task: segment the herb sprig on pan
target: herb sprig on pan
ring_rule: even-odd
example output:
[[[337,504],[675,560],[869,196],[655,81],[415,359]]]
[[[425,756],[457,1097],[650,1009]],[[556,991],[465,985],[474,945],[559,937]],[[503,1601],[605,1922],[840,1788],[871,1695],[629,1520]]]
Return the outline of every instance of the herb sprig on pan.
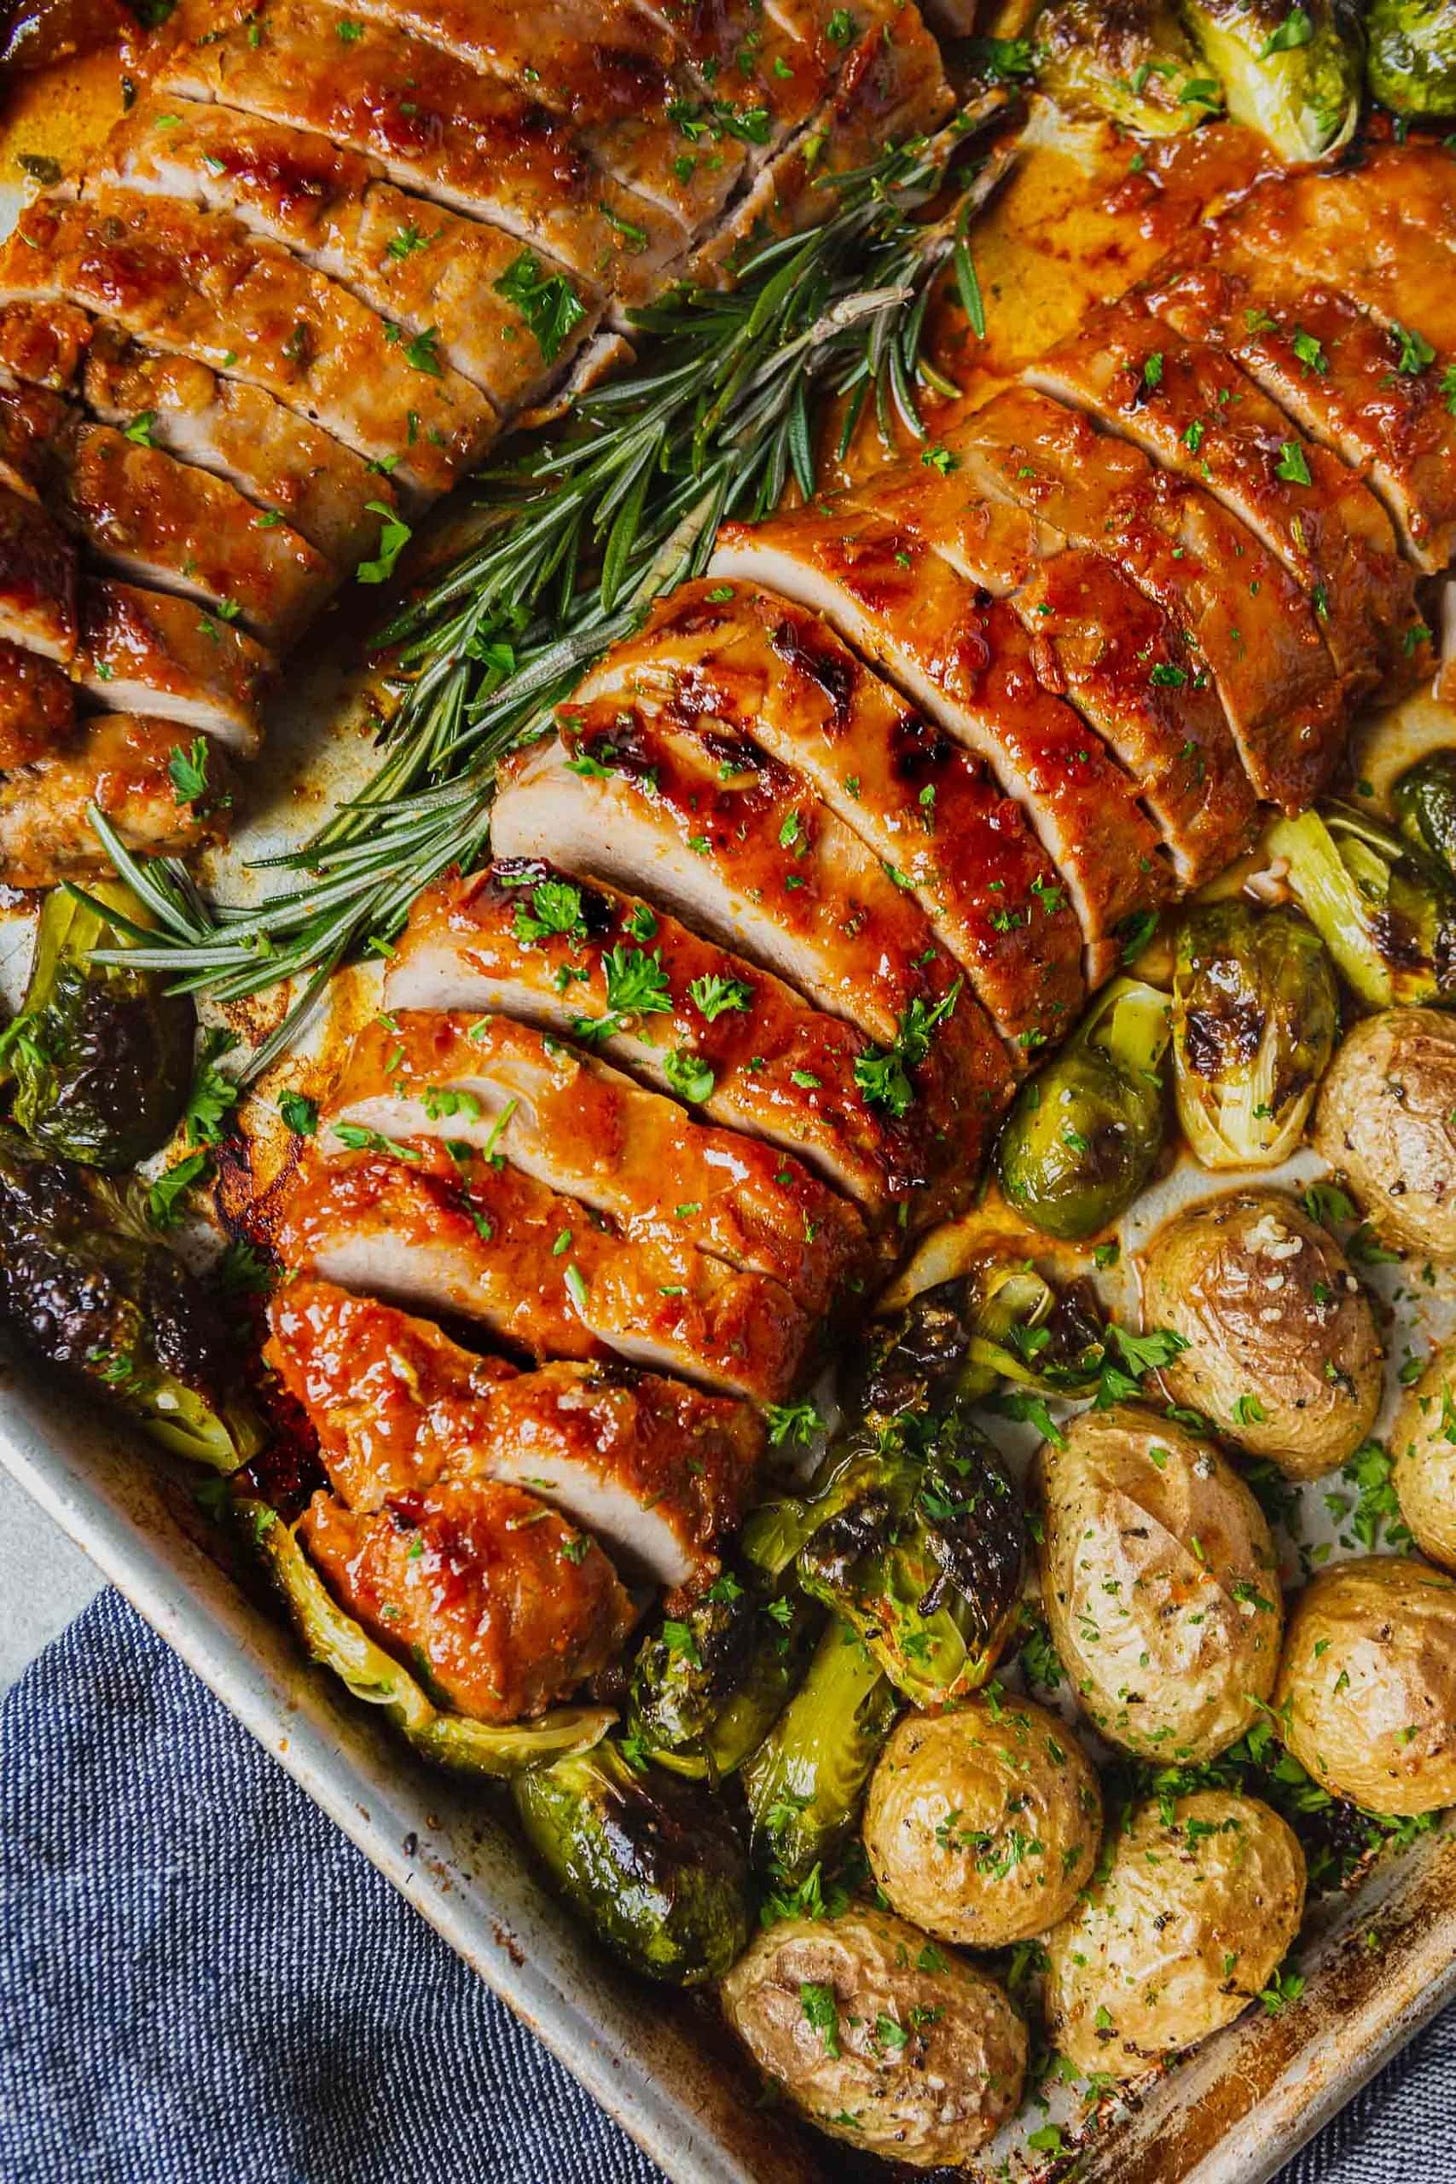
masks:
[[[721,523],[770,513],[792,478],[806,496],[816,490],[818,426],[829,402],[843,403],[842,454],[867,407],[921,438],[920,391],[955,392],[921,354],[925,319],[936,275],[947,266],[973,331],[984,333],[984,308],[965,232],[1005,166],[993,157],[956,190],[952,169],[1001,103],[995,93],[936,136],[890,149],[871,167],[831,179],[833,209],[816,228],[756,247],[728,289],[679,289],[634,319],[643,354],[625,374],[576,395],[557,434],[532,440],[509,467],[486,472],[477,540],[409,602],[382,635],[401,694],[377,772],[307,844],[276,862],[296,877],[283,890],[243,907],[206,901],[178,860],[136,860],[96,810],[90,816],[109,854],[157,920],[126,960],[174,972],[178,987],[232,1001],[287,979],[302,982],[283,1024],[251,1059],[252,1075],[278,1056],[335,966],[360,949],[387,949],[418,893],[452,864],[473,865],[486,850],[495,767],[506,750],[543,732],[590,662],[641,622],[654,598],[704,569]]]

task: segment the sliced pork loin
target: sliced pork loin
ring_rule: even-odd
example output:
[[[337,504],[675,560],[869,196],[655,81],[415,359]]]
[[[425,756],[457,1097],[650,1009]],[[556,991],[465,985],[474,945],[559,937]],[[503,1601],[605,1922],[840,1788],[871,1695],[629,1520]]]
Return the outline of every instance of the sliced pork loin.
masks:
[[[578,133],[525,90],[490,78],[447,52],[386,23],[362,20],[312,0],[233,0],[220,9],[208,0],[184,12],[175,43],[154,74],[154,90],[203,99],[293,125],[378,161],[395,183],[500,227],[541,249],[594,284],[642,301],[661,284],[662,270],[689,240],[681,223],[601,171]]]
[[[721,532],[709,573],[734,580],[757,579],[827,622],[883,668],[951,734],[991,766],[1020,803],[1053,861],[1089,944],[1088,975],[1095,982],[1107,967],[1105,947],[1126,923],[1165,898],[1172,877],[1157,829],[1141,807],[1138,786],[1076,712],[1038,677],[1036,653],[1011,609],[969,582],[911,531],[859,505],[838,504],[829,509],[814,505],[757,525],[732,525]]]
[[[1096,431],[1085,417],[1025,386],[1006,390],[949,436],[969,487],[999,494],[1056,526],[1074,545],[1114,561],[1175,622],[1214,681],[1255,794],[1292,811],[1314,801],[1344,754],[1345,694],[1309,600],[1253,534],[1203,491],[1156,468],[1131,444]]]
[[[217,836],[218,814],[227,804],[225,776],[214,751],[208,770],[214,798],[202,811],[179,799],[168,766],[180,743],[176,722],[122,713],[97,713],[64,740],[23,764],[0,757],[0,872],[8,885],[19,888],[46,888],[64,879],[109,869],[107,859],[88,817],[92,805],[101,811],[127,848],[141,855],[188,854]]]
[[[681,1250],[700,1249],[735,1266],[772,1276],[809,1316],[831,1314],[851,1284],[863,1288],[869,1252],[859,1214],[789,1155],[692,1117],[673,1100],[643,1088],[619,1070],[542,1030],[499,1016],[395,1010],[369,1023],[357,1037],[341,1080],[327,1106],[321,1142],[325,1150],[366,1130],[393,1140],[432,1136],[507,1159],[516,1168],[604,1215],[624,1236]],[[666,999],[667,975],[645,958],[643,1000]],[[753,998],[749,989],[715,992],[708,1005],[745,1009]]]
[[[616,1659],[636,1617],[633,1605],[602,1550],[541,1501],[517,1488],[480,1477],[402,1493],[373,1514],[358,1514],[329,1493],[317,1493],[301,1517],[298,1531],[334,1597],[388,1650],[427,1674],[430,1684],[457,1712],[484,1723],[506,1723],[540,1714]]]
[[[481,392],[441,362],[425,336],[411,341],[337,284],[228,219],[182,203],[118,190],[99,190],[80,204],[47,198],[29,206],[0,250],[0,301],[67,300],[104,316],[148,346],[188,356],[218,372],[258,385],[421,493],[441,493],[478,458],[496,430],[495,413]]]
[[[379,165],[284,123],[164,92],[142,102],[106,142],[97,173],[132,190],[175,196],[234,216],[251,230],[295,251],[412,337],[433,334],[438,357],[483,390],[497,411],[508,415],[538,393],[545,373],[562,370],[601,316],[600,294],[504,231],[408,194],[382,178]],[[540,334],[521,306],[530,302]]]
[[[74,724],[74,685],[56,665],[16,646],[0,641],[0,774],[60,748],[70,738]]]
[[[912,1099],[892,1106],[865,1094],[879,1082],[879,1050],[845,1019],[817,1010],[775,976],[708,941],[634,895],[577,879],[542,861],[500,861],[467,879],[449,878],[419,896],[386,973],[386,1004],[392,1009],[501,1010],[557,1034],[574,1036],[661,1090],[689,1084],[705,1117],[792,1153],[861,1206],[880,1231],[914,1211],[927,1219],[955,1202],[974,1169],[1009,1085],[972,1107],[943,1100],[948,1088],[912,1065],[906,1076]]]
[[[86,578],[79,589],[80,636],[72,673],[79,685],[103,704],[165,719],[202,731],[246,755],[254,754],[262,739],[262,705],[276,677],[276,662],[266,650],[227,619],[192,601],[108,579]]]
[[[1257,535],[1310,599],[1334,660],[1353,694],[1388,677],[1394,695],[1411,674],[1399,642],[1416,619],[1413,573],[1402,559],[1389,517],[1366,485],[1335,454],[1306,438],[1221,347],[1186,340],[1135,296],[1095,309],[1072,338],[1026,372],[1028,383],[1087,411],[1167,467],[1203,484]]]
[[[340,1285],[476,1320],[500,1340],[530,1355],[599,1360],[614,1355],[645,1367],[673,1372],[716,1391],[776,1403],[792,1392],[813,1360],[817,1330],[776,1281],[739,1271],[690,1247],[625,1239],[590,1209],[507,1166],[477,1156],[457,1164],[439,1143],[365,1140],[370,1149],[330,1162],[309,1163],[290,1195],[278,1244],[285,1263],[317,1271]]]
[[[1075,1016],[1084,997],[1081,932],[1054,867],[1021,812],[986,767],[864,665],[813,614],[758,586],[704,580],[680,588],[658,605],[641,635],[617,645],[586,677],[573,702],[603,709],[618,695],[670,732],[683,725],[706,737],[721,763],[715,740],[727,735],[786,767],[796,817],[804,787],[853,832],[898,888],[911,894],[1008,1041],[1038,1044]],[[817,885],[807,817],[789,845]],[[784,829],[784,818],[765,809],[748,822],[754,831]],[[832,835],[821,858],[835,860]]]
[[[1223,347],[1308,436],[1331,448],[1365,478],[1387,507],[1408,556],[1425,573],[1445,568],[1456,551],[1456,422],[1435,370],[1401,373],[1389,331],[1340,295],[1220,240],[1210,261],[1155,277],[1147,289],[1150,307],[1189,338]]]
[[[628,1367],[557,1360],[530,1372],[463,1349],[432,1324],[305,1276],[284,1284],[270,1307],[271,1336],[264,1357],[306,1411],[320,1438],[321,1456],[336,1491],[355,1510],[371,1513],[393,1496],[449,1480],[484,1478],[527,1490],[603,1541],[623,1570],[678,1589],[716,1574],[715,1543],[741,1516],[763,1448],[764,1429],[753,1407]]]
[[[0,483],[0,641],[29,651],[51,661],[67,664],[74,658],[78,642],[75,549],[51,517],[28,492]]]

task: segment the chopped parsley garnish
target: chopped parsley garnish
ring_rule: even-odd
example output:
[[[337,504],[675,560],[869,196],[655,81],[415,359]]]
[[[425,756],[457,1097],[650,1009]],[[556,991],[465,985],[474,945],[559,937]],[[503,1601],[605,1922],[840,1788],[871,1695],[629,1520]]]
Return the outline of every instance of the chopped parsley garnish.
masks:
[[[494,284],[495,290],[517,309],[531,331],[544,362],[553,363],[569,337],[586,316],[586,309],[574,285],[565,274],[545,274],[535,253],[529,249],[522,251]]]

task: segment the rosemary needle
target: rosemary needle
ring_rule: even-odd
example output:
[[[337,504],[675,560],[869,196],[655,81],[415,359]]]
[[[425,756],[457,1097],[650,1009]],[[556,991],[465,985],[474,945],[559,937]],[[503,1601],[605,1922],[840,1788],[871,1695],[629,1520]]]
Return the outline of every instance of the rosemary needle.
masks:
[[[816,429],[826,402],[843,402],[842,457],[866,408],[923,438],[917,390],[955,393],[920,354],[934,277],[946,261],[973,332],[984,333],[982,299],[965,237],[969,219],[1003,172],[1005,161],[987,161],[957,195],[947,189],[956,155],[1002,103],[994,94],[936,136],[889,149],[870,167],[827,179],[833,207],[819,226],[756,248],[727,290],[680,288],[633,317],[644,353],[629,371],[574,398],[559,435],[532,439],[512,464],[483,472],[481,535],[402,609],[380,637],[401,694],[377,773],[308,843],[271,863],[295,874],[292,884],[244,908],[207,902],[177,859],[135,859],[94,807],[90,819],[112,861],[144,901],[156,925],[135,931],[126,961],[172,972],[176,987],[231,1002],[287,979],[305,982],[279,1029],[251,1058],[250,1075],[278,1058],[334,966],[358,951],[386,952],[419,892],[453,865],[468,868],[486,854],[495,767],[506,750],[543,732],[588,665],[641,622],[654,598],[705,567],[721,523],[770,513],[792,479],[807,498],[816,491]],[[926,220],[924,211],[942,194],[953,197],[946,217]]]

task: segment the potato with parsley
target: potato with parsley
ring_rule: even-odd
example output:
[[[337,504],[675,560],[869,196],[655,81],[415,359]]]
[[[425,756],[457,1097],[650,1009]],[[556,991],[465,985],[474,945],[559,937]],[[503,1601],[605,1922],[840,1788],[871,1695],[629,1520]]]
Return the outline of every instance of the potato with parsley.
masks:
[[[1416,1816],[1456,1804],[1456,1581],[1412,1557],[1389,1555],[1360,1558],[1325,1570],[1306,1587],[1293,1609],[1275,1700],[1285,1744],[1309,1773],[1329,1792],[1381,1816]]]
[[[1140,1757],[1172,1765],[1212,1759],[1247,1731],[1274,1686],[1283,1614],[1270,1527],[1251,1492],[1212,1443],[1141,1405],[1121,1404],[1077,1416],[1057,1441],[1044,1441],[1036,1463],[1043,1535],[1038,1549],[1044,1608],[1054,1643],[1084,1709],[1104,1736]]]
[[[781,1921],[759,1934],[720,1986],[726,2017],[756,2063],[820,2129],[859,2148],[917,2168],[962,2167],[1019,2107],[1027,2059],[1027,2030],[999,1984],[891,1913],[856,1905],[833,1919]]]
[[[1203,1413],[1219,1433],[1253,1456],[1269,1458],[1292,1479],[1316,1478],[1346,1462],[1374,1428],[1383,1386],[1383,1356],[1371,1307],[1337,1242],[1288,1193],[1263,1188],[1238,1191],[1194,1205],[1173,1217],[1153,1237],[1142,1259],[1143,1307],[1147,1322],[1176,1334],[1185,1345],[1161,1372],[1173,1401]]]
[[[946,1714],[907,1716],[892,1735],[871,1780],[862,1829],[874,1879],[895,1910],[938,1937],[973,1948],[996,1948],[1042,1933],[1066,1915],[1093,1869],[1102,1831],[1102,1807],[1095,1772],[1061,1719],[1029,1701],[978,1696]]]
[[[1323,1157],[1344,1175],[1356,1200],[1382,1238],[1394,1248],[1445,1262],[1456,1261],[1456,1017],[1434,1009],[1405,1006],[1363,1019],[1344,1039],[1324,1081],[1316,1114],[1314,1143]]]
[[[1285,1821],[1259,1800],[1226,1791],[1208,1790],[1181,1797],[1151,1800],[1134,1810],[1114,1845],[1109,1865],[1072,1915],[1047,1938],[1046,2014],[1052,2043],[1079,2071],[1134,2078],[1163,2058],[1194,2045],[1236,2018],[1269,1985],[1298,1931],[1304,1910],[1306,1869],[1299,1843]]]
[[[1447,1569],[1456,1571],[1456,1342],[1435,1355],[1418,1381],[1406,1393],[1390,1435],[1394,1484],[1404,1521],[1422,1552]]]

